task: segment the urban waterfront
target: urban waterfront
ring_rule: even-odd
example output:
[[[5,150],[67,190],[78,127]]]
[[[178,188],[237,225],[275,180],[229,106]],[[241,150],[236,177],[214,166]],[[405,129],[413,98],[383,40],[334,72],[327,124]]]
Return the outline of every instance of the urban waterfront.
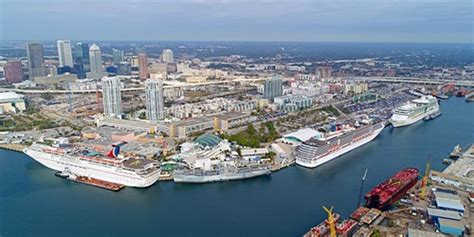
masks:
[[[144,235],[167,236],[301,236],[312,226],[322,221],[326,216],[321,206],[334,206],[335,211],[346,217],[356,208],[361,177],[367,167],[368,172],[364,193],[377,184],[404,167],[417,167],[423,172],[429,153],[432,157],[433,170],[441,170],[445,167],[441,162],[457,144],[464,146],[474,142],[474,107],[460,98],[453,98],[441,102],[442,116],[433,120],[395,129],[389,126],[372,142],[316,169],[309,169],[293,166],[266,177],[241,181],[195,185],[161,182],[147,189],[126,188],[116,193],[76,183],[55,177],[54,172],[42,166],[25,155],[0,149],[0,236],[65,236],[121,236]]]

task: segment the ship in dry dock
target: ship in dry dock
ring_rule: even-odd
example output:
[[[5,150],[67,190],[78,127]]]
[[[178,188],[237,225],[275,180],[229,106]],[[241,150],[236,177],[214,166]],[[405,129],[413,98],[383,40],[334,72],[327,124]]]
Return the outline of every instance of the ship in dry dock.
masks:
[[[365,195],[366,205],[367,207],[380,209],[381,210],[385,209],[397,201],[406,194],[407,191],[415,185],[418,179],[419,172],[417,168],[407,168],[398,172],[386,180],[375,187]]]

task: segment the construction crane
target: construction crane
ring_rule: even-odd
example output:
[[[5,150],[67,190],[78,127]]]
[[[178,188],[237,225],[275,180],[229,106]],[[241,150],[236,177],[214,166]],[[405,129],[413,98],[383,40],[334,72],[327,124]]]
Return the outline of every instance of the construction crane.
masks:
[[[426,192],[428,180],[430,175],[430,165],[431,155],[430,153],[426,166],[425,170],[425,174],[422,180],[422,184],[421,188],[420,197],[421,200],[425,200],[426,196]]]
[[[332,206],[330,209],[329,209],[324,206],[323,205],[323,209],[328,213],[327,223],[328,222],[330,229],[330,236],[333,237],[337,237],[337,235],[335,225],[335,220],[332,212],[333,208]]]
[[[365,183],[366,177],[368,170],[369,169],[366,169],[362,178],[361,184],[359,192],[357,207],[360,207],[361,205],[361,201],[363,192],[363,188]]]
[[[67,96],[68,108],[68,112],[71,112],[72,110],[72,91],[70,90],[70,86],[68,82],[66,82],[67,92]]]

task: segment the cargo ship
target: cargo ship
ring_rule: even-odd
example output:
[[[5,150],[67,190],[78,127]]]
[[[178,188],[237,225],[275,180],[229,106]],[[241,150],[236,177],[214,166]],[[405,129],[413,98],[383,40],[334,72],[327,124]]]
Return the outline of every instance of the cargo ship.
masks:
[[[313,138],[303,143],[296,148],[296,164],[309,168],[314,168],[336,158],[369,142],[378,136],[384,127],[384,122],[382,121],[374,124],[362,126],[357,128],[350,126],[335,132],[335,134],[319,138]]]
[[[258,164],[238,164],[233,161],[228,161],[217,164],[211,164],[211,160],[207,158],[197,160],[199,165],[195,166],[190,169],[178,169],[174,171],[173,176],[174,182],[181,183],[196,183],[219,182],[253,178],[266,175],[270,175],[271,171],[270,165]]]
[[[419,172],[417,168],[407,168],[398,172],[394,175],[388,179],[378,185],[370,191],[365,195],[366,206],[370,208],[376,208],[381,210],[385,209],[397,201],[406,194],[406,192],[416,184],[418,178]]]
[[[59,175],[65,178],[84,177],[90,180],[98,180],[131,187],[138,187],[142,188],[150,186],[156,182],[160,176],[161,170],[159,163],[155,161],[141,158],[123,157],[119,155],[120,147],[126,143],[124,142],[113,145],[112,149],[105,155],[96,152],[89,148],[69,145],[55,144],[51,145],[36,143],[24,149],[23,152],[46,167],[61,172]]]

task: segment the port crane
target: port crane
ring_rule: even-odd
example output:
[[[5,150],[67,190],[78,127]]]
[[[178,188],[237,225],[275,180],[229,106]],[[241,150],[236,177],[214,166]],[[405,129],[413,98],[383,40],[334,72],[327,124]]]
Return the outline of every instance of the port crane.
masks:
[[[359,192],[357,207],[360,207],[361,206],[361,202],[363,191],[363,189],[365,182],[368,170],[369,169],[366,169],[362,178],[361,184]]]
[[[333,211],[333,207],[332,207],[329,209],[324,206],[323,205],[323,209],[328,213],[327,223],[328,222],[330,229],[330,236],[333,237],[337,237],[337,235],[335,225],[335,221],[334,216],[332,212]]]
[[[430,153],[426,166],[425,170],[425,174],[422,180],[422,184],[420,194],[420,198],[421,200],[425,200],[426,196],[426,192],[428,180],[430,175],[430,167],[431,155]]]

